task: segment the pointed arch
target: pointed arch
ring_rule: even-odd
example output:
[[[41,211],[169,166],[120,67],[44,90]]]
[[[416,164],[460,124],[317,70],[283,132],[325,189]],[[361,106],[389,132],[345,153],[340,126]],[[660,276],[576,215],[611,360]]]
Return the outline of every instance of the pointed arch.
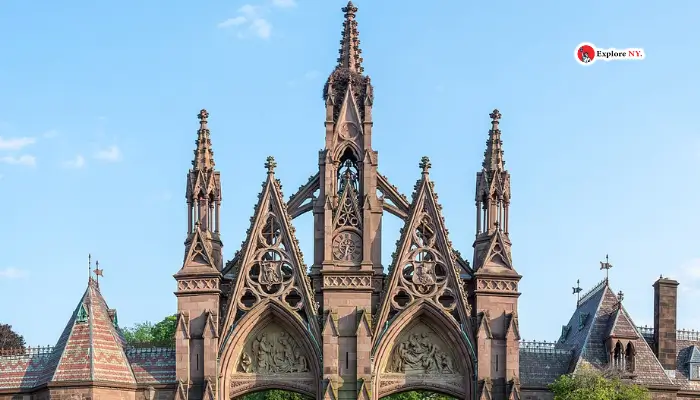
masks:
[[[245,315],[241,319],[226,338],[220,355],[219,386],[218,392],[221,393],[221,399],[229,399],[233,396],[237,397],[248,393],[270,389],[288,390],[315,397],[320,390],[321,384],[322,367],[321,362],[322,357],[320,348],[309,329],[298,315],[291,312],[283,305],[272,299],[268,299],[259,303]],[[274,375],[274,379],[264,379],[264,374],[250,374],[249,379],[234,379],[232,375],[237,372],[246,345],[249,339],[254,337],[268,327],[277,325],[290,335],[297,343],[302,350],[308,364],[308,371],[305,375],[291,374],[287,380],[284,375]],[[235,380],[236,390],[231,389]],[[236,374],[238,378],[243,374]]]
[[[460,398],[465,398],[474,390],[473,385],[475,363],[472,345],[474,341],[472,330],[465,326],[463,330],[457,322],[432,302],[425,300],[421,300],[412,304],[401,312],[392,320],[388,322],[386,328],[378,331],[379,337],[372,352],[375,363],[375,370],[377,374],[373,389],[378,398],[409,390],[427,390],[436,391]],[[421,374],[416,379],[412,379],[410,374],[386,372],[397,347],[401,344],[401,339],[410,334],[418,327],[425,327],[431,330],[437,336],[432,343],[440,342],[449,348],[439,349],[451,357],[453,374],[445,373],[438,373],[442,379],[425,379],[426,374]],[[451,375],[455,377],[451,380],[449,379]]]
[[[358,163],[362,161],[362,157],[361,156],[362,152],[358,144],[354,141],[347,140],[340,143],[333,153],[333,160],[337,162],[341,162],[346,154],[349,150],[354,158],[353,162]]]

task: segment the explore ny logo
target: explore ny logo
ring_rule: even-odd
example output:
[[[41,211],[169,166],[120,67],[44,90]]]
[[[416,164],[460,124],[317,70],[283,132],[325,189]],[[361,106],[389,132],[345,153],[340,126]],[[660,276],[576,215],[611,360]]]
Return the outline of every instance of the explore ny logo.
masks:
[[[575,50],[574,55],[579,64],[584,65],[590,65],[599,60],[605,61],[624,60],[643,60],[645,57],[645,51],[641,48],[629,48],[623,49],[607,48],[599,48],[590,43],[580,43]]]

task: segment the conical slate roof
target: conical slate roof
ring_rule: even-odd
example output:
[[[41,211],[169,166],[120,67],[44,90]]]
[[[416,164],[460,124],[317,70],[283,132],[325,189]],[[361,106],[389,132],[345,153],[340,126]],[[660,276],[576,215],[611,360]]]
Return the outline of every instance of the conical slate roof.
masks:
[[[38,383],[77,381],[111,382],[127,384],[132,384],[136,383],[131,367],[124,351],[124,339],[110,316],[108,307],[95,281],[91,278],[87,288],[75,309],[55,347],[50,363],[44,371],[43,378]]]

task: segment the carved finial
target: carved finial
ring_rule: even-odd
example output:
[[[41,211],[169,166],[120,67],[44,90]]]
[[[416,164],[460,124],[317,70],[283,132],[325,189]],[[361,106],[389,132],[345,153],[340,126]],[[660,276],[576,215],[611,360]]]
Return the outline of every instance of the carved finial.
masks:
[[[265,167],[268,170],[268,174],[274,174],[274,169],[276,168],[277,164],[273,156],[268,156],[266,160]]]
[[[343,29],[342,38],[340,42],[341,47],[339,51],[338,68],[346,68],[353,72],[362,73],[363,71],[361,64],[363,60],[360,55],[362,52],[359,46],[360,42],[359,37],[359,33],[357,29],[357,22],[355,18],[358,9],[352,2],[348,2],[347,6],[342,8],[344,13],[345,20],[343,24]]]
[[[196,147],[194,151],[194,158],[192,162],[193,168],[201,170],[210,170],[214,169],[215,163],[213,157],[213,151],[211,145],[210,134],[207,125],[209,114],[206,109],[202,109],[197,116],[200,121],[200,127],[197,134]]]
[[[342,10],[345,14],[346,19],[347,18],[354,18],[355,14],[358,10],[358,8],[351,2],[353,1],[348,1],[347,6],[342,8]]]
[[[499,122],[502,116],[498,109],[494,109],[489,115],[491,119],[491,124],[492,124],[486,144],[486,149],[484,153],[484,160],[482,165],[485,170],[490,172],[499,171],[503,171],[505,167],[505,162],[503,158],[504,152],[502,148],[501,132],[499,128]]]
[[[428,174],[429,170],[432,166],[429,157],[425,156],[422,156],[420,164],[419,162],[419,166],[421,169],[423,174]]]
[[[92,277],[91,276],[91,254],[88,254],[88,273],[89,281],[90,281]]]
[[[492,120],[492,122],[498,123],[502,116],[499,110],[498,109],[494,109],[492,113],[489,114],[489,115]]]
[[[617,295],[618,300],[619,304],[620,302],[621,304],[624,299],[624,293],[621,291],[619,291]]]

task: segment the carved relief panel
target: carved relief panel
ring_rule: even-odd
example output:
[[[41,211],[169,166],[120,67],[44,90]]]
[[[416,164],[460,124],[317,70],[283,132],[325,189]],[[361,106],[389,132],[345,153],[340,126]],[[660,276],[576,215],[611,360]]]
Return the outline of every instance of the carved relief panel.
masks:
[[[308,374],[310,370],[308,356],[297,340],[277,324],[272,324],[251,336],[245,344],[236,369],[237,373],[254,374]]]
[[[452,350],[455,345],[450,345],[437,333],[428,326],[428,322],[422,321],[415,324],[405,332],[399,336],[383,366],[379,377],[379,397],[414,387],[431,388],[452,394],[460,399],[468,392],[465,382],[466,372],[463,366],[464,361],[455,356]]]
[[[460,374],[460,368],[456,363],[449,346],[434,331],[424,324],[418,324],[412,329],[400,336],[393,348],[390,357],[385,366],[385,372],[412,375],[439,374]]]

